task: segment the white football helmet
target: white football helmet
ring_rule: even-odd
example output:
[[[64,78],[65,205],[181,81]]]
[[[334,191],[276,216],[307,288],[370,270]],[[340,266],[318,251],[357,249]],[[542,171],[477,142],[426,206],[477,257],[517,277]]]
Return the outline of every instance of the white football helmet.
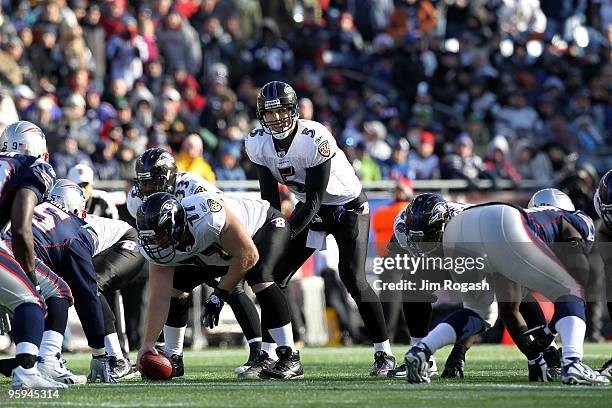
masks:
[[[574,204],[568,195],[557,189],[553,188],[548,188],[537,191],[531,198],[528,205],[528,208],[543,206],[553,206],[564,210],[573,212],[576,211]]]
[[[49,193],[47,200],[56,203],[68,211],[78,216],[84,220],[86,216],[86,210],[85,212],[86,201],[83,189],[72,181],[65,179],[58,179],[57,181]]]
[[[18,121],[7,126],[0,137],[0,151],[14,152],[30,156],[39,157],[48,162],[48,154],[45,135],[41,129],[36,125],[28,121]]]

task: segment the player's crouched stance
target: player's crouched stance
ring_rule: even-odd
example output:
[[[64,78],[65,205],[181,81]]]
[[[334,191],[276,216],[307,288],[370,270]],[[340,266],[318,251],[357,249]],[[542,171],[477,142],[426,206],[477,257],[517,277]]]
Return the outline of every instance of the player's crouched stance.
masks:
[[[0,248],[0,318],[2,318],[2,331],[7,333],[11,329],[9,320],[5,318],[5,312],[13,318],[12,336],[16,344],[16,358],[11,361],[7,360],[11,366],[6,374],[12,373],[12,389],[23,388],[66,389],[67,385],[58,382],[41,372],[35,364],[41,343],[45,324],[46,307],[43,294],[40,286],[34,287],[15,259],[6,243],[2,240]],[[54,277],[56,282],[61,281],[62,286],[68,290],[67,285],[47,268],[42,269],[37,264],[37,271],[39,275],[39,283],[46,284],[45,277]]]
[[[262,310],[262,328],[268,331],[278,346],[276,353],[279,359],[275,363],[265,351],[261,351],[257,361],[240,376],[244,378],[266,378],[293,379],[304,378],[299,354],[294,345],[288,305],[282,291],[274,282],[272,274],[278,261],[283,257],[289,243],[290,233],[286,219],[265,200],[228,197],[217,193],[205,192],[185,198],[180,202],[169,193],[155,193],[148,197],[140,208],[136,218],[141,250],[150,263],[149,273],[150,291],[143,344],[138,352],[137,365],[141,369],[141,357],[148,352],[157,354],[154,344],[162,329],[167,316],[172,294],[188,292],[210,278],[222,277],[213,293],[205,302],[203,315],[208,327],[212,328],[218,324],[220,312],[228,298],[242,279],[246,280],[255,293]]]
[[[504,204],[486,204],[468,208],[447,223],[443,237],[443,245],[445,256],[460,257],[486,257],[485,268],[480,271],[473,270],[460,274],[454,273],[453,279],[460,282],[487,280],[495,290],[463,293],[464,309],[450,315],[406,354],[407,380],[412,383],[428,382],[427,363],[430,355],[440,348],[463,337],[483,331],[495,321],[495,296],[497,296],[501,316],[515,342],[530,361],[530,379],[532,374],[532,366],[541,368],[541,381],[547,381],[547,369],[542,353],[551,342],[554,334],[559,333],[563,348],[562,383],[573,385],[607,385],[609,381],[582,362],[584,336],[586,328],[582,281],[589,268],[585,250],[593,240],[594,227],[591,220],[583,213],[563,210],[557,207],[545,206],[527,210]],[[522,291],[521,287],[538,291],[554,302],[555,312],[549,324],[535,337],[525,333],[526,325],[518,310]],[[562,249],[554,252],[557,243],[564,243]]]

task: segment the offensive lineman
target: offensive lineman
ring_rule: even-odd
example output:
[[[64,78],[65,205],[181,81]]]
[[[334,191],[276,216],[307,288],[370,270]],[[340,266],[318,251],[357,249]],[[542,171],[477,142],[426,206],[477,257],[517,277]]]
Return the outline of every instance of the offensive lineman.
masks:
[[[468,292],[463,295],[465,308],[450,315],[420,342],[406,353],[407,381],[412,382],[429,382],[426,369],[429,356],[439,348],[458,339],[484,330],[493,323],[491,307],[494,303],[494,295],[498,296],[501,315],[517,345],[533,364],[542,367],[543,381],[547,380],[546,366],[541,352],[548,346],[555,333],[559,332],[563,345],[563,367],[561,377],[563,384],[609,385],[608,380],[581,362],[585,328],[584,317],[583,284],[589,266],[585,254],[594,239],[594,228],[591,219],[580,211],[573,212],[550,206],[535,207],[527,210],[505,204],[491,203],[468,208],[447,223],[443,237],[444,253],[453,256],[484,256],[487,268],[481,271],[473,269],[452,277],[459,282],[476,282],[484,277],[494,285],[494,290],[484,290],[480,293]],[[555,314],[538,339],[525,335],[527,327],[518,309],[522,286],[539,291],[555,303]],[[567,243],[554,253],[555,243]]]
[[[150,291],[143,344],[139,350],[137,364],[139,368],[142,355],[147,352],[157,353],[154,344],[166,320],[173,292],[188,292],[209,278],[222,277],[213,293],[205,302],[203,315],[211,328],[218,324],[219,315],[224,304],[241,280],[245,279],[254,290],[262,310],[262,328],[268,332],[279,346],[276,351],[279,360],[275,362],[261,349],[256,363],[240,375],[246,378],[268,378],[291,379],[303,378],[303,369],[293,339],[289,309],[284,295],[272,278],[275,266],[285,254],[289,241],[289,230],[285,218],[266,201],[257,199],[235,198],[212,192],[204,192],[185,198],[180,202],[169,193],[156,193],[149,196],[140,207],[137,218],[137,225],[142,253],[149,262],[149,275]]]
[[[135,218],[144,198],[156,192],[168,192],[180,201],[184,198],[204,191],[222,193],[217,187],[197,174],[188,172],[178,172],[175,161],[171,154],[162,148],[152,148],[145,151],[138,159],[135,166],[136,175],[135,184],[128,193],[127,198],[128,211]],[[228,302],[246,338],[250,350],[247,362],[234,370],[239,375],[254,364],[259,355],[262,337],[260,319],[254,304],[243,289],[244,283],[240,282],[235,291],[231,293]],[[183,339],[187,324],[190,299],[190,293],[172,297],[168,317],[163,330],[165,344],[163,350],[164,354],[171,360],[175,370],[175,377],[180,377],[184,374],[183,353]],[[211,279],[204,282],[209,286],[214,288],[218,283],[218,279]],[[268,354],[273,355],[274,349],[266,350]]]
[[[280,210],[278,183],[286,185],[296,196],[299,202],[290,220],[291,242],[288,254],[275,273],[275,280],[285,287],[291,277],[316,249],[323,249],[326,234],[332,234],[337,241],[340,256],[339,269],[340,278],[357,304],[362,318],[374,344],[375,359],[371,375],[384,376],[395,367],[395,358],[392,354],[381,304],[378,298],[366,280],[365,267],[369,229],[369,206],[360,182],[350,164],[327,129],[320,123],[299,118],[296,93],[290,85],[279,81],[274,81],[262,86],[257,98],[257,116],[261,125],[250,132],[245,141],[246,152],[257,168],[262,198],[270,202],[273,207]],[[264,331],[264,344],[272,341]]]

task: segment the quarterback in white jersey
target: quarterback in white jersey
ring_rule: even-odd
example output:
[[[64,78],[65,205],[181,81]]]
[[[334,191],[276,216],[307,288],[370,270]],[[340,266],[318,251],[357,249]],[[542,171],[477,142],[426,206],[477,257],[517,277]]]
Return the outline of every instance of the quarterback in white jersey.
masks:
[[[297,199],[302,202],[306,202],[306,169],[315,167],[330,159],[331,165],[328,183],[321,201],[322,205],[343,205],[358,197],[362,190],[362,186],[351,165],[327,128],[318,122],[301,119],[297,119],[295,136],[287,150],[278,151],[273,139],[261,126],[253,130],[245,140],[246,151],[249,158],[254,163],[268,168],[279,183],[286,185],[290,191],[294,193]]]
[[[289,229],[284,217],[265,200],[229,197],[213,192],[204,192],[187,197],[180,202],[169,193],[154,193],[146,198],[137,215],[137,226],[142,253],[149,261],[150,292],[143,344],[138,355],[138,365],[144,352],[156,352],[154,344],[166,320],[172,296],[190,291],[210,278],[221,277],[212,294],[205,302],[203,313],[205,323],[211,330],[217,325],[221,309],[241,280],[245,279],[254,291],[262,309],[262,328],[268,332],[279,347],[275,349],[279,359],[276,363],[266,351],[260,350],[256,360],[240,376],[248,378],[256,377],[271,378],[300,378],[304,376],[299,356],[293,341],[289,309],[282,291],[274,282],[273,274],[280,259],[284,258],[289,242]]]
[[[365,263],[369,230],[369,205],[359,180],[349,162],[326,127],[315,121],[299,119],[296,93],[290,85],[279,81],[272,81],[262,87],[257,97],[257,116],[261,125],[253,130],[245,140],[245,146],[248,157],[256,165],[262,198],[268,200],[273,207],[280,210],[278,183],[285,185],[295,194],[299,201],[290,219],[291,242],[289,251],[275,277],[278,282],[284,285],[314,251],[323,248],[326,234],[332,234],[338,245],[340,257],[338,268],[341,279],[350,294],[357,303],[365,325],[374,343],[375,361],[371,375],[384,376],[395,367],[395,360],[390,347],[382,308],[379,300],[365,278]]]

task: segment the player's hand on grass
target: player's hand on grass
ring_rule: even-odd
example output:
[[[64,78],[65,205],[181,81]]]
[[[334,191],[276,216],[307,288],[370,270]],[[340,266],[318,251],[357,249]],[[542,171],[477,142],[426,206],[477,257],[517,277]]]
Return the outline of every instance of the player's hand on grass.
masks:
[[[103,354],[105,355],[93,356],[90,365],[90,373],[89,377],[91,382],[96,382],[99,378],[101,382],[108,383],[116,383],[116,381],[112,375],[109,358],[108,354]]]
[[[149,353],[149,352],[155,355],[159,354],[159,351],[155,348],[155,344],[152,342],[146,342],[148,343],[143,343],[138,352],[136,362],[136,367],[140,372],[142,368],[141,364],[141,360],[144,354]]]
[[[532,360],[528,360],[529,381],[538,382],[547,382],[552,381],[552,377],[550,375],[547,364],[541,353],[537,358]]]

